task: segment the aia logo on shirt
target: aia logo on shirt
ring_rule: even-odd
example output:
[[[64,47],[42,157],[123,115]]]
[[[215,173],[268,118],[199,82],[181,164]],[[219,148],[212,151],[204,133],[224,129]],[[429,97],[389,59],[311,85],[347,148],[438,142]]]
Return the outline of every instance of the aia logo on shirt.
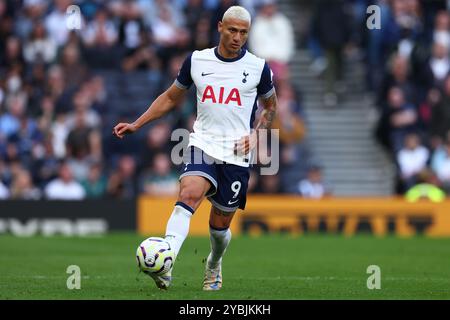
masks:
[[[214,89],[212,86],[208,85],[204,90],[201,102],[205,102],[205,101],[209,100],[213,103],[228,104],[231,102],[235,102],[238,106],[242,106],[241,103],[241,99],[239,91],[237,88],[233,88],[229,91],[222,87]]]

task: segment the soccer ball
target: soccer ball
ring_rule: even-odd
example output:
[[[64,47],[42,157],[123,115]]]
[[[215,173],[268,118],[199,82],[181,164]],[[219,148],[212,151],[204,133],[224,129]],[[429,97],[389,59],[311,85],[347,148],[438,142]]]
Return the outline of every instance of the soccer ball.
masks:
[[[137,249],[136,254],[138,266],[144,273],[151,273],[159,275],[164,273],[170,270],[175,260],[175,254],[170,245],[169,242],[162,238],[158,237],[150,237],[142,242]]]

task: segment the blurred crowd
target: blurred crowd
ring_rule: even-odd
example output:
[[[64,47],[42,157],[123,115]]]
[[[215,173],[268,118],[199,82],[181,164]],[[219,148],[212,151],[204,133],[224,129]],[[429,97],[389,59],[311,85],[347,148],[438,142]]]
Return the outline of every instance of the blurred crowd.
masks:
[[[378,141],[388,150],[397,166],[396,188],[397,193],[402,194],[418,186],[424,186],[431,190],[437,188],[449,194],[450,190],[450,18],[450,2],[445,0],[422,1],[418,0],[351,0],[347,1],[339,0],[332,1],[318,0],[313,18],[307,44],[314,58],[313,69],[325,75],[326,91],[324,104],[336,104],[342,87],[342,66],[344,57],[360,49],[366,66],[367,89],[375,94],[379,117],[375,134]],[[376,4],[379,9],[379,21],[380,29],[369,29],[366,23],[369,16],[366,12],[367,6]]]
[[[404,193],[419,184],[428,184],[436,186],[448,193],[450,192],[450,87],[450,17],[446,1],[420,2],[416,0],[401,1],[395,0],[389,6],[384,6],[382,10],[389,14],[386,23],[391,31],[390,35],[382,34],[377,36],[379,43],[373,46],[379,51],[370,65],[375,65],[377,59],[384,59],[383,75],[372,74],[372,82],[377,94],[377,103],[381,114],[377,134],[380,141],[391,151],[398,168],[397,189],[398,193]]]
[[[273,126],[280,129],[281,155],[281,168],[289,168],[300,162],[298,146],[302,144],[307,131],[299,93],[291,83],[288,65],[297,47],[291,23],[278,9],[274,0],[117,0],[110,1],[94,0],[0,0],[0,199],[72,199],[105,198],[131,199],[140,194],[161,195],[175,195],[178,188],[178,167],[171,162],[170,153],[173,146],[170,137],[172,131],[177,128],[191,129],[195,115],[195,92],[191,89],[184,102],[166,117],[121,140],[114,138],[111,133],[113,125],[119,121],[134,121],[162,91],[172,83],[185,57],[190,51],[216,46],[218,42],[217,23],[229,6],[239,4],[245,6],[252,14],[252,26],[248,46],[252,52],[268,61],[273,71],[279,102],[279,113]],[[278,193],[287,191],[283,175],[260,176],[255,169],[252,175],[249,192]],[[306,193],[317,193],[312,180],[311,185],[302,184]],[[297,183],[288,189],[297,190]]]
[[[395,0],[388,3],[380,3],[388,28],[369,38],[369,47],[376,51],[370,62],[369,80],[377,95],[377,104],[381,113],[377,133],[378,140],[391,152],[398,169],[397,182],[397,193],[405,193],[417,185],[427,184],[436,186],[448,193],[450,192],[450,77],[450,16],[446,1],[421,2],[417,0]],[[374,68],[380,61],[384,62],[382,68]]]

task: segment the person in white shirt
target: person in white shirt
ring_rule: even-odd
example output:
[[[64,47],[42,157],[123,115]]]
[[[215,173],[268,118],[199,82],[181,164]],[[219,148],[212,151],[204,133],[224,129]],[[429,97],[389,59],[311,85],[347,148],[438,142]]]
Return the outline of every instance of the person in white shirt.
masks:
[[[56,43],[52,38],[47,35],[44,24],[42,22],[38,22],[34,27],[34,29],[29,39],[25,43],[23,50],[23,54],[25,59],[29,64],[34,63],[38,61],[43,62],[48,64],[53,62],[55,60],[57,53],[57,47]]]
[[[71,5],[71,0],[55,0],[55,8],[45,19],[45,25],[48,33],[51,38],[60,47],[66,44],[67,40],[68,40],[70,31],[67,27],[67,23],[69,15],[66,13],[66,9]],[[81,15],[80,19],[83,17]]]
[[[180,177],[180,188],[177,202],[167,225],[166,238],[177,255],[189,231],[190,218],[206,196],[212,205],[209,224],[212,250],[207,259],[203,284],[203,290],[219,290],[222,286],[222,257],[231,239],[230,223],[238,207],[244,210],[249,176],[249,155],[256,145],[258,129],[270,129],[277,109],[277,100],[272,80],[272,73],[266,61],[254,55],[243,48],[250,29],[251,17],[247,10],[239,6],[231,6],[218,24],[220,39],[217,47],[194,52],[186,58],[173,85],[155,100],[148,109],[134,123],[118,123],[113,130],[113,134],[119,138],[135,132],[145,124],[163,116],[180,103],[191,85],[195,83],[197,95],[197,117],[190,136],[186,162]],[[170,285],[172,268],[166,274],[152,276],[158,288],[165,289]],[[258,96],[263,110],[253,131]]]
[[[405,188],[408,189],[417,183],[417,175],[421,172],[427,167],[427,163],[430,155],[428,149],[421,144],[419,136],[415,133],[411,133],[407,135],[406,134],[404,147],[397,153],[397,160],[400,172],[400,177],[403,183]]]
[[[316,166],[313,166],[308,170],[307,177],[299,182],[298,187],[298,191],[303,198],[320,199],[331,194],[330,189],[324,183],[322,179],[322,175],[320,167]]]
[[[445,46],[446,48],[450,48],[450,17],[449,13],[445,10],[441,10],[436,14],[435,18],[435,22],[433,33],[433,42],[438,42]]]
[[[0,200],[3,200],[8,199],[10,194],[8,189],[0,180]]]
[[[286,16],[277,10],[276,4],[274,0],[264,0],[252,26],[249,38],[249,48],[253,51],[255,55],[267,60],[274,72],[276,78],[279,77],[283,78],[287,71],[287,65],[293,56],[295,51],[295,38],[292,24]]]
[[[442,83],[450,72],[450,67],[449,48],[444,44],[440,42],[434,42],[432,46],[432,56],[430,57],[429,66],[432,75],[436,83]]]
[[[74,180],[71,170],[67,163],[62,163],[59,172],[59,177],[49,182],[45,188],[45,197],[50,200],[81,200],[85,198],[85,191],[81,184]]]

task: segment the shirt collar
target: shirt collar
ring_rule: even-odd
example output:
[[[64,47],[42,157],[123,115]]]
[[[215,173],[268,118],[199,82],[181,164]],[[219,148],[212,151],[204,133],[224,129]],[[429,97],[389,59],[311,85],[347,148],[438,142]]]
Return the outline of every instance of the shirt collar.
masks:
[[[220,55],[218,49],[218,47],[215,47],[214,50],[215,56],[220,60],[226,62],[233,62],[238,60],[242,58],[246,53],[246,49],[243,48],[242,47],[238,56],[233,58],[226,58]]]

